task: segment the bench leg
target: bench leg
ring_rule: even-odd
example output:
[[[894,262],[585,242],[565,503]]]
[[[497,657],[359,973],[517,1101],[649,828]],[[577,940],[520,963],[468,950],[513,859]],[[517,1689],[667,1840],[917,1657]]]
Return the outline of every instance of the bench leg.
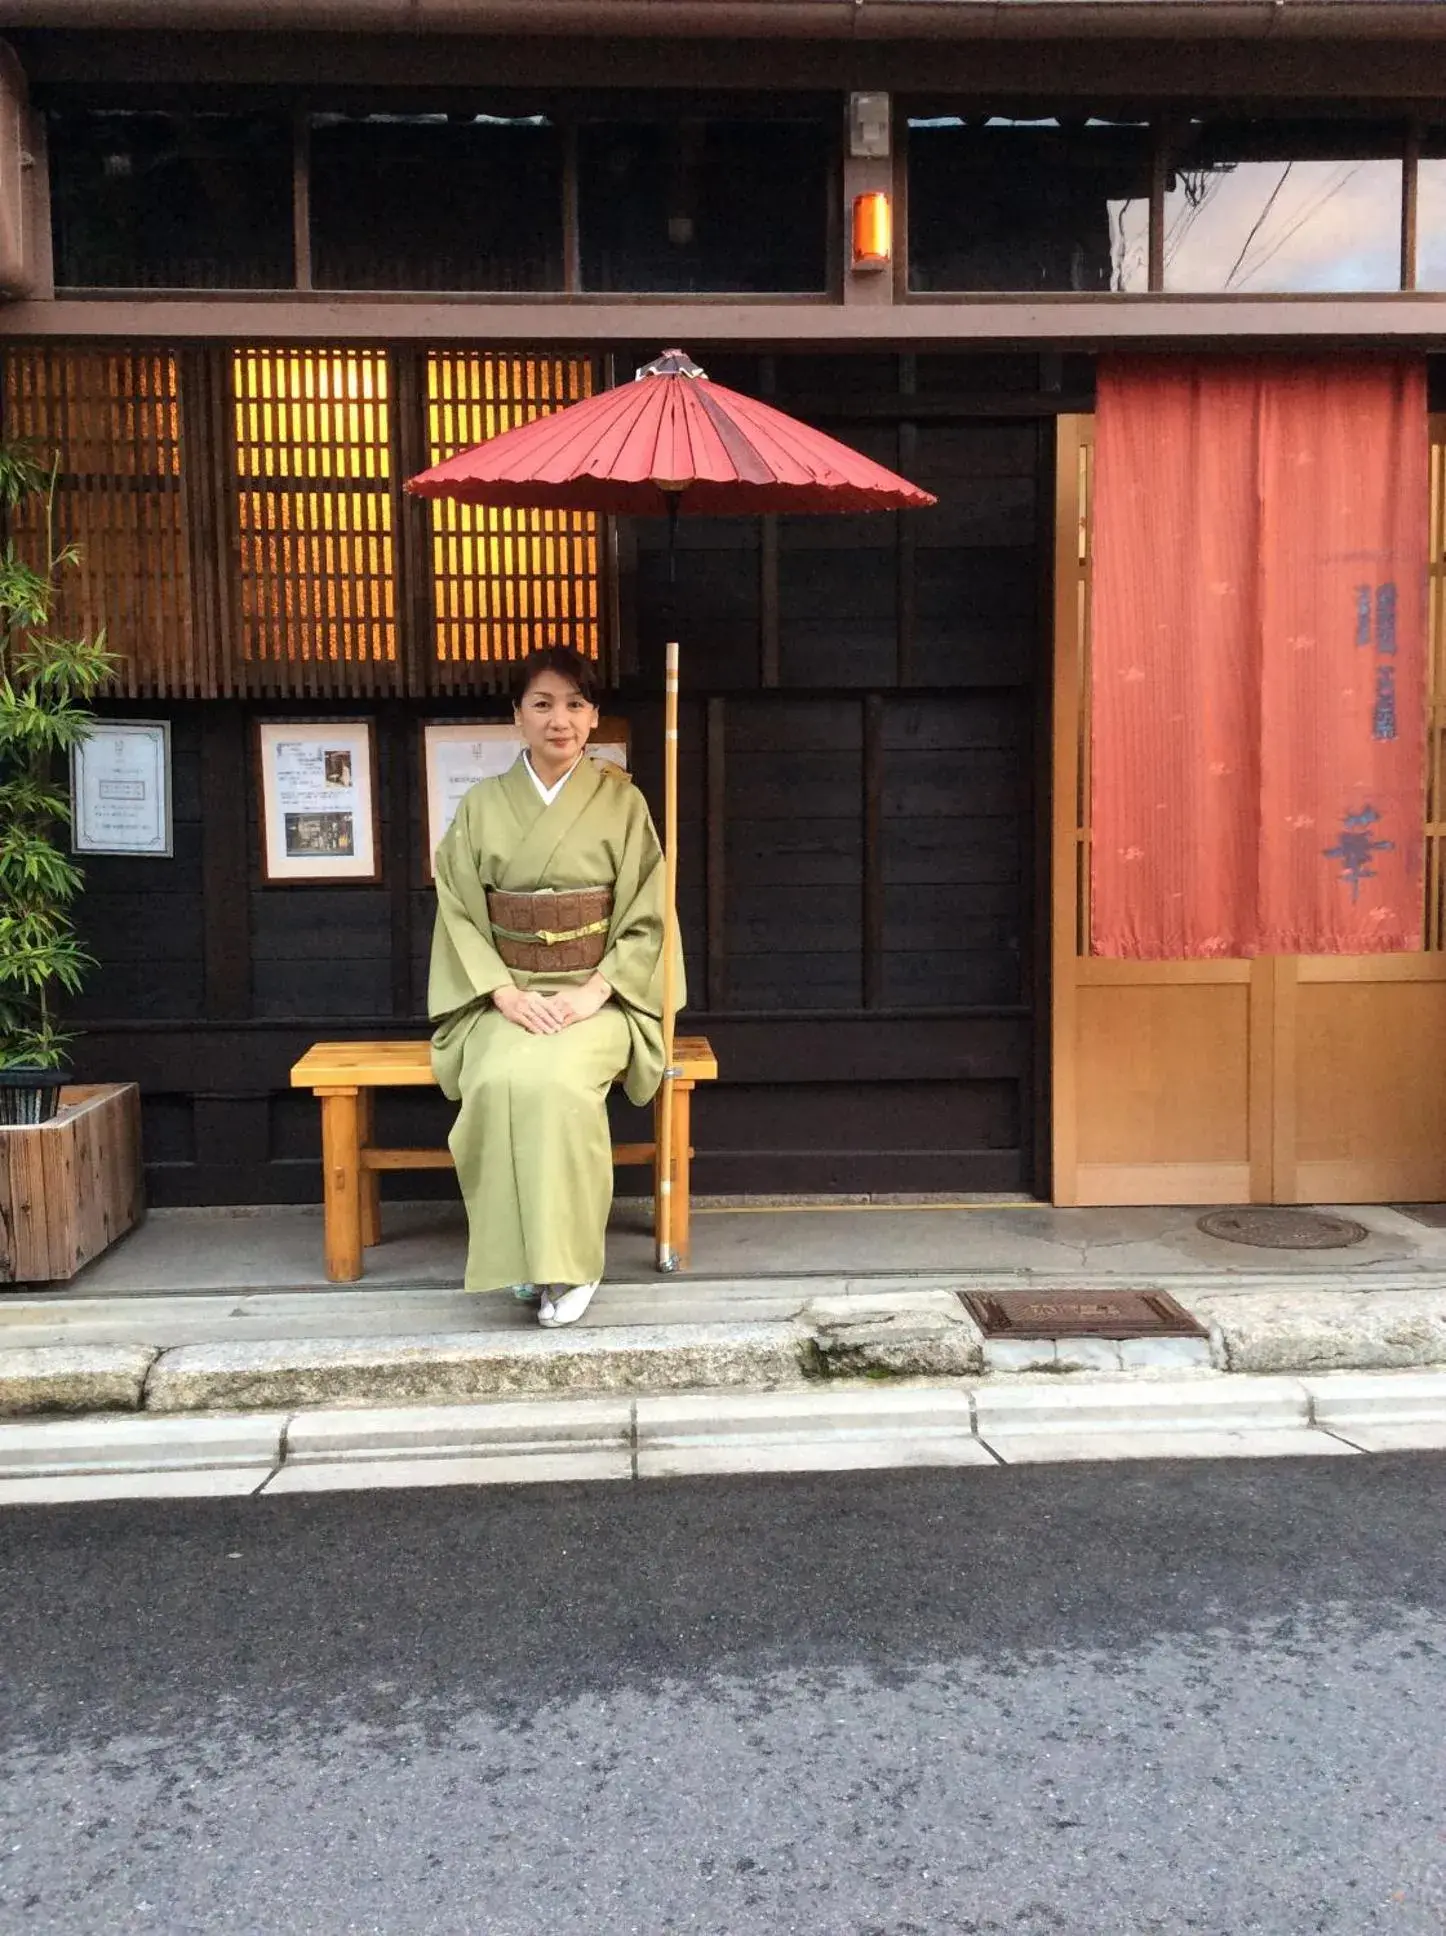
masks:
[[[361,1241],[364,1249],[381,1242],[381,1177],[379,1171],[362,1169],[360,1173],[360,1199]],[[374,1143],[374,1089],[361,1089],[358,1098],[359,1139],[360,1149],[364,1150]]]
[[[355,1282],[363,1276],[359,1099],[356,1088],[318,1091],[322,1114],[325,1264],[328,1281],[336,1283]]]
[[[690,1131],[692,1083],[678,1081],[674,1085],[672,1174],[673,1186],[672,1238],[680,1269],[687,1270],[690,1262],[690,1162],[692,1153]]]

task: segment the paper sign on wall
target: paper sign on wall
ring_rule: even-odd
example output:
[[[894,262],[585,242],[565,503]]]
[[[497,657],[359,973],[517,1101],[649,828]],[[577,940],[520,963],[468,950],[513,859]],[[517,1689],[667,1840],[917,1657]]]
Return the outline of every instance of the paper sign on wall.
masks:
[[[372,881],[379,878],[372,731],[369,720],[333,722],[262,722],[258,729],[264,870],[267,881]]]
[[[72,850],[78,854],[120,854],[168,857],[173,852],[170,729],[168,721],[106,720],[98,722],[72,751]]]

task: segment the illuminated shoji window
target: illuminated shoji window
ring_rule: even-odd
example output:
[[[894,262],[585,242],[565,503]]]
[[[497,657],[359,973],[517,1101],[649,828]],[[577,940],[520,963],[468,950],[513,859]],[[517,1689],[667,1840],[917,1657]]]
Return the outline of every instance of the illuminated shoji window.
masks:
[[[386,352],[365,348],[244,348],[233,352],[235,515],[239,545],[237,598],[243,657],[259,676],[253,683],[289,692],[370,691],[399,685],[389,373]]]
[[[434,500],[429,506],[435,629],[435,682],[441,691],[466,688],[468,667],[516,660],[540,645],[566,644],[595,659],[601,654],[601,520],[591,513],[474,507]],[[465,350],[437,350],[427,353],[425,387],[428,461],[435,463],[529,419],[566,406],[593,392],[593,365],[583,358],[520,356]]]
[[[3,410],[6,437],[29,444],[44,461],[58,465],[54,540],[77,546],[78,567],[62,573],[63,598],[55,620],[78,634],[100,634],[122,661],[115,690],[134,695],[207,691],[207,653],[195,636],[189,525],[189,480],[183,464],[180,359],[168,350],[94,351],[28,346],[13,349],[4,359]],[[22,554],[35,563],[45,540],[43,507],[32,500],[13,516],[14,533]]]

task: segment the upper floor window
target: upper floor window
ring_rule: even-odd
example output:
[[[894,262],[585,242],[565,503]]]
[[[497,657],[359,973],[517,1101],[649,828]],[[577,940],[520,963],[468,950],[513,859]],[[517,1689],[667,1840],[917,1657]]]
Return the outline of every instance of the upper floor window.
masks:
[[[1168,291],[1254,294],[1388,290],[1400,287],[1403,128],[1345,121],[1200,121],[1193,121],[1169,146],[1164,199],[1163,285]]]
[[[408,115],[316,115],[311,118],[309,184],[313,284],[319,288],[487,291],[543,291],[563,288],[563,138],[558,128],[541,115],[514,118],[472,113]]]
[[[945,115],[912,117],[908,124],[908,207],[910,287],[918,291],[1126,291],[1147,288],[1150,132],[1147,124],[1099,119],[1023,118],[991,114]]]
[[[820,292],[825,289],[831,172],[837,144],[833,128],[821,121],[675,119],[584,124],[579,131],[578,197],[583,287],[601,292]]]
[[[264,288],[289,286],[293,280],[292,139],[286,118],[269,114],[229,115],[187,111],[141,112],[108,109],[60,112],[51,117],[52,211],[56,280],[66,287]]]

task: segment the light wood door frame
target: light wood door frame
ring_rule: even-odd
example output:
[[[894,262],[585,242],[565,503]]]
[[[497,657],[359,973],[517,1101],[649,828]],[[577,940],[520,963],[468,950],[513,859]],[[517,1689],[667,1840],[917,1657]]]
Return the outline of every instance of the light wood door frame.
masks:
[[[1398,955],[1281,957],[1143,962],[1090,956],[1090,606],[1093,419],[1064,415],[1057,428],[1054,626],[1052,869],[1052,1169],[1054,1201],[1060,1204],[1357,1201],[1446,1196],[1446,1099],[1437,1109],[1434,1092],[1446,1086],[1446,417],[1431,419],[1431,567],[1425,952]],[[1185,1092],[1170,1088],[1181,1069],[1209,1077]],[[1188,1148],[1193,1108],[1201,1147]],[[1117,1052],[1101,1065],[1105,1041]]]

